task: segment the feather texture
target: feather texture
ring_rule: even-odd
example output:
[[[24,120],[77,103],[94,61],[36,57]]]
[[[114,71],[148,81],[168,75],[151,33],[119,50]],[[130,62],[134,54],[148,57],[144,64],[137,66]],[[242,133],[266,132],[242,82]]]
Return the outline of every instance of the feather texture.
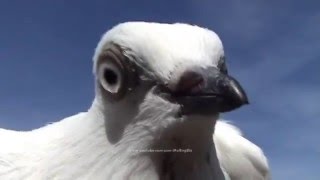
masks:
[[[85,180],[89,179],[102,180],[108,179],[119,180],[123,179],[144,180],[196,179],[235,180],[270,180],[267,159],[260,148],[242,136],[241,132],[234,126],[222,120],[218,120],[218,114],[213,116],[193,116],[181,118],[177,118],[180,106],[170,102],[154,94],[152,88],[151,90],[140,87],[124,100],[117,103],[113,103],[106,101],[102,90],[96,84],[96,96],[91,107],[87,112],[83,112],[46,126],[32,131],[22,132],[0,129],[0,179],[11,180],[67,180],[74,179]],[[97,72],[99,54],[103,52],[109,43],[116,43],[123,48],[125,56],[143,66],[148,66],[148,70],[160,79],[174,83],[184,70],[191,66],[218,66],[219,61],[224,54],[222,44],[219,38],[213,31],[195,26],[184,24],[165,24],[138,22],[122,23],[109,31],[102,37],[97,47],[93,58],[95,76]],[[152,153],[145,153],[140,151],[156,148],[177,148],[186,147],[192,150],[192,154]]]
[[[104,124],[99,118],[93,119],[90,111],[64,119],[61,121],[30,132],[18,132],[0,129],[0,144],[2,145],[0,149],[0,179],[15,180],[24,179],[28,180],[43,179],[98,179],[104,179],[112,174],[115,179],[124,178],[122,175],[126,168],[135,170],[137,164],[145,164],[145,171],[142,176],[137,177],[137,179],[157,179],[155,169],[150,168],[150,162],[146,159],[142,159],[131,165],[126,163],[125,157],[119,159],[122,155],[120,150],[110,145],[106,139],[104,131]],[[217,121],[213,137],[217,151],[218,158],[223,169],[227,173],[231,180],[268,180],[268,166],[267,161],[262,151],[255,145],[246,139],[242,137],[240,132],[233,126],[224,121]]]

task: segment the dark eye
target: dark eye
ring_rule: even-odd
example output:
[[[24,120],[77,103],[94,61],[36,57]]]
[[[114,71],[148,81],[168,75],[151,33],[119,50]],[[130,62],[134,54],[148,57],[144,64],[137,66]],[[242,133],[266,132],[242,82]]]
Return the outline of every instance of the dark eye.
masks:
[[[121,99],[128,91],[132,91],[135,86],[137,85],[138,79],[135,63],[134,65],[123,53],[120,47],[114,44],[110,44],[109,48],[102,53],[101,54],[98,60],[97,67],[97,72],[98,82],[100,83],[100,87],[104,90],[104,94],[108,95],[108,97],[117,100]]]
[[[99,65],[98,73],[100,82],[100,83],[105,90],[113,94],[116,94],[120,92],[121,88],[123,88],[124,84],[123,83],[123,77],[124,73],[119,65],[114,62],[114,61],[110,59],[103,62]]]
[[[118,76],[116,72],[114,70],[106,68],[104,72],[104,78],[108,84],[113,85],[115,85],[116,84],[118,80]]]
[[[225,57],[221,57],[218,63],[218,66],[217,66],[221,73],[228,74],[228,70],[227,69]]]

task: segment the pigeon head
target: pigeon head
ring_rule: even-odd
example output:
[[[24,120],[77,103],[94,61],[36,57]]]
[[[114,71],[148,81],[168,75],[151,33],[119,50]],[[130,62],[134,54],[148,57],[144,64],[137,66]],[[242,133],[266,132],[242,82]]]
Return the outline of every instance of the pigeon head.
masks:
[[[137,22],[121,23],[104,34],[96,49],[94,57],[94,71],[96,79],[96,98],[105,114],[109,116],[109,119],[114,119],[114,123],[110,123],[109,128],[114,129],[123,128],[135,119],[142,120],[141,115],[144,111],[144,116],[150,117],[151,115],[159,117],[170,114],[170,116],[179,118],[193,116],[215,116],[222,112],[230,111],[240,107],[248,102],[245,92],[237,81],[229,75],[227,70],[222,42],[218,36],[212,31],[196,26],[184,24],[168,24]],[[144,109],[149,109],[147,114]],[[140,118],[136,117],[140,114]]]

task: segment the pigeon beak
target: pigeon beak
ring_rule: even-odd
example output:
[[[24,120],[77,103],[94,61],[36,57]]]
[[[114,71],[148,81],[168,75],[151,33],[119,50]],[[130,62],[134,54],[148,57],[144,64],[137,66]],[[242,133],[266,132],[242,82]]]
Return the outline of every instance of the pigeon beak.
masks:
[[[182,114],[203,114],[201,115],[209,114],[213,114],[221,112],[226,112],[234,110],[248,103],[248,99],[245,92],[238,82],[232,77],[226,74],[222,73],[215,67],[209,67],[211,68],[194,70],[185,72],[181,77],[179,82],[173,92],[171,92],[173,98],[176,102],[182,106]]]

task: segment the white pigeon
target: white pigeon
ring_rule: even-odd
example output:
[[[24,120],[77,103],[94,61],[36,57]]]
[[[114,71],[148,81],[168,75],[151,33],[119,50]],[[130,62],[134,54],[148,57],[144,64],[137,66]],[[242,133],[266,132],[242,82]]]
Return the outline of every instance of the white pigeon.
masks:
[[[96,49],[93,59],[94,63],[95,87],[95,98],[89,110],[38,129],[27,132],[22,132],[0,129],[0,180],[143,180],[264,180],[270,178],[267,160],[261,149],[243,137],[237,128],[219,119],[219,113],[233,110],[247,103],[247,98],[245,93],[238,82],[228,74],[225,62],[223,46],[217,34],[210,30],[196,26],[181,23],[169,24],[138,22],[127,22],[116,26],[104,34]]]

